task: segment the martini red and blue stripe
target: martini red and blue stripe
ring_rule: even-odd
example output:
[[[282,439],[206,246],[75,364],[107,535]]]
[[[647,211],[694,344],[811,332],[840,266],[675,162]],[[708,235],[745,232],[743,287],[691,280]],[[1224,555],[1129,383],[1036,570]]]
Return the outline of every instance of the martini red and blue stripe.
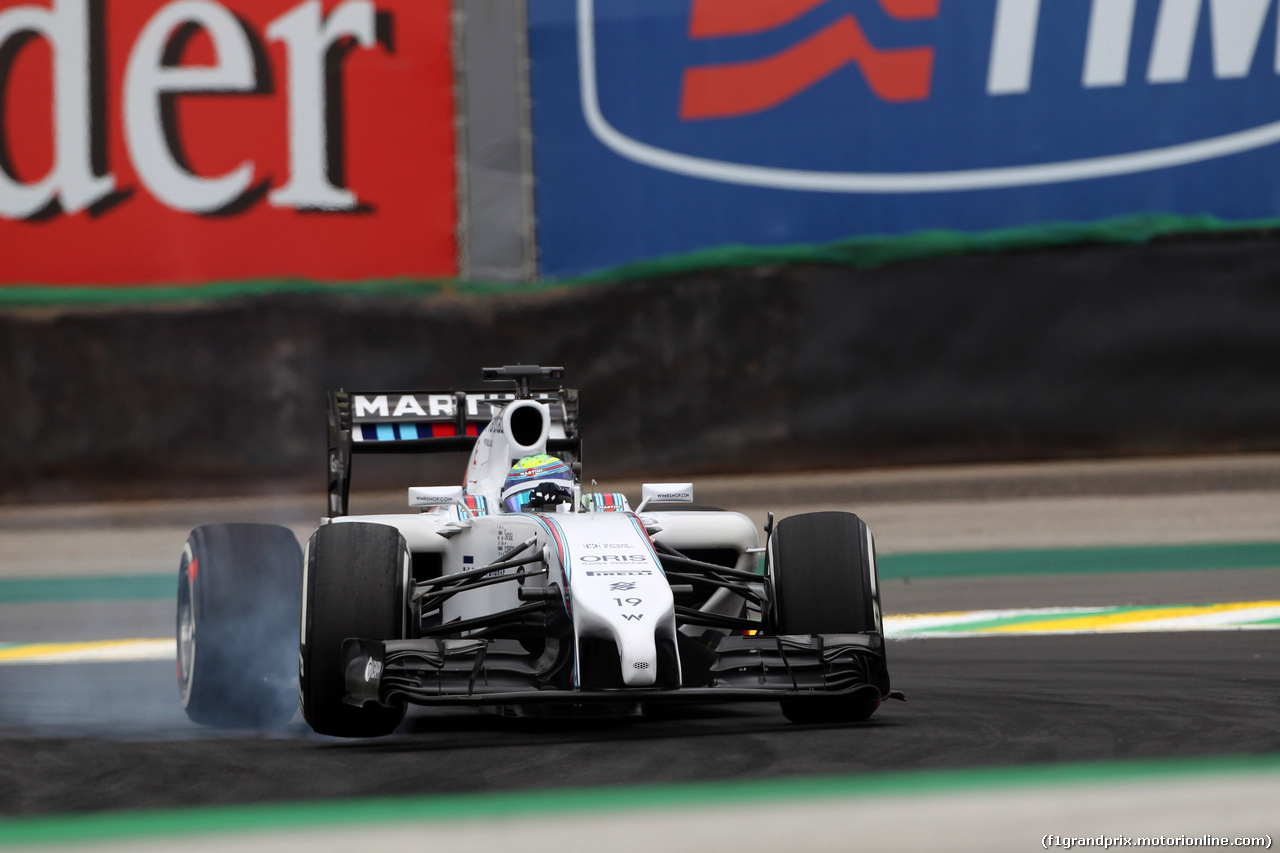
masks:
[[[454,437],[458,436],[456,425],[452,423],[438,423],[434,422],[424,423],[405,422],[396,423],[357,424],[353,429],[352,436],[355,442],[398,441]],[[465,429],[465,436],[477,436],[479,432],[478,424],[468,423]]]

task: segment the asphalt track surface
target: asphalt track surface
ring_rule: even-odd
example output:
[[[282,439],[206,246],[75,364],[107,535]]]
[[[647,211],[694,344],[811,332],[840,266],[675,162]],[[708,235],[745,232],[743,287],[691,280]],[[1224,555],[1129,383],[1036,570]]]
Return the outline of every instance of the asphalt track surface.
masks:
[[[0,760],[7,769],[0,797],[5,814],[18,814],[425,793],[449,793],[722,779],[785,778],[797,776],[1072,761],[1254,754],[1280,751],[1277,698],[1280,693],[1280,633],[1270,631],[1134,636],[932,640],[898,644],[892,650],[892,675],[909,700],[884,707],[867,724],[856,726],[794,726],[770,703],[663,710],[641,720],[547,722],[503,719],[465,710],[418,713],[392,738],[351,742],[315,737],[301,723],[279,733],[205,731],[188,724],[176,700],[171,662],[7,669],[0,677],[5,723],[24,717],[24,724],[6,726]],[[39,721],[42,699],[53,691],[77,691],[83,700],[81,714],[57,713]]]
[[[188,723],[179,705],[171,661],[0,667],[0,816],[49,816],[126,809],[304,801],[423,794],[527,792],[724,780],[759,780],[782,791],[814,776],[885,778],[903,771],[1064,766],[1068,763],[1280,755],[1280,630],[916,640],[890,644],[890,673],[909,701],[887,703],[868,723],[855,726],[795,726],[772,703],[669,708],[635,719],[549,721],[505,719],[468,710],[415,711],[396,735],[375,741],[349,742],[315,736],[300,721],[274,732],[207,730]],[[798,479],[718,480],[699,497],[762,517],[766,505],[784,514],[814,507],[857,509],[869,520],[883,553],[980,548],[1280,540],[1280,458],[918,471],[863,475],[824,475],[816,488],[802,488]],[[238,519],[255,508],[305,531],[305,512],[290,498],[242,502],[0,510],[0,577],[147,573],[174,559],[191,522]],[[1260,567],[1165,572],[946,578],[887,582],[882,593],[887,614],[971,608],[1244,601],[1280,598],[1280,568]],[[0,642],[168,636],[173,628],[172,602],[60,602],[0,605]],[[1269,817],[1253,812],[1239,818],[1280,830],[1280,806]]]

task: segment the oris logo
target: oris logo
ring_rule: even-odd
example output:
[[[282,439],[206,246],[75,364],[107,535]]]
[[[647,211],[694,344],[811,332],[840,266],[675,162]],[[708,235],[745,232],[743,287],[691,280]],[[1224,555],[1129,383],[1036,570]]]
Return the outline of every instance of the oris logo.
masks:
[[[586,555],[580,558],[578,562],[585,563],[638,563],[647,562],[647,557],[640,554],[627,555],[613,554],[601,554],[599,555]]]
[[[0,230],[6,246],[6,281],[187,280],[228,275],[307,275],[341,278],[417,270],[453,272],[453,167],[449,0],[191,0],[0,0]]]

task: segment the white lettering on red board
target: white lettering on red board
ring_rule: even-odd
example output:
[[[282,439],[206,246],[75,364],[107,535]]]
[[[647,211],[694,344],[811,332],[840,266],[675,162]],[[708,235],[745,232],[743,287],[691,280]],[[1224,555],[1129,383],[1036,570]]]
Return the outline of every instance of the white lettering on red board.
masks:
[[[207,178],[190,172],[170,146],[161,117],[162,99],[177,94],[254,92],[260,82],[251,41],[235,14],[216,0],[175,0],[161,7],[148,21],[132,47],[126,66],[122,99],[125,136],[131,162],[146,189],[169,208],[192,213],[212,213],[232,205],[251,189],[256,165],[249,159],[225,174]],[[0,49],[27,33],[49,41],[53,54],[54,148],[53,168],[40,180],[24,183],[0,167],[0,217],[23,219],[38,215],[56,201],[65,213],[81,212],[112,194],[118,185],[112,171],[96,175],[92,160],[90,33],[90,0],[54,0],[52,7],[19,6],[0,13]],[[286,183],[268,195],[269,205],[298,209],[353,210],[360,205],[356,193],[329,180],[326,126],[326,54],[335,42],[348,37],[365,50],[376,45],[376,11],[372,0],[348,0],[323,17],[320,0],[304,0],[266,26],[265,38],[285,44],[288,69],[289,171]],[[163,59],[176,34],[194,26],[209,35],[216,59],[211,66],[172,66]]]

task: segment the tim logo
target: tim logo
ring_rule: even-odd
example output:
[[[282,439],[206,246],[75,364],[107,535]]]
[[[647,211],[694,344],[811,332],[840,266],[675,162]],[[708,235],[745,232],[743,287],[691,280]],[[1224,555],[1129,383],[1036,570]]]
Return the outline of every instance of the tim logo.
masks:
[[[929,97],[934,55],[932,46],[881,50],[870,42],[854,14],[847,14],[797,44],[778,53],[755,60],[693,68],[685,72],[680,111],[681,119],[690,120],[746,115],[774,108],[847,66],[856,66],[877,98],[890,102],[923,100]],[[750,35],[779,28],[803,16],[830,0],[694,0],[689,27],[690,39],[719,39]],[[879,0],[879,4],[892,19],[916,20],[937,18],[940,0]]]
[[[812,192],[889,194],[973,191],[1081,181],[1167,169],[1227,157],[1280,143],[1280,57],[1277,0],[896,0],[652,0],[643,48],[627,44],[628,30],[604,0],[577,0],[580,99],[587,126],[597,139],[620,156],[663,171],[723,183]]]

